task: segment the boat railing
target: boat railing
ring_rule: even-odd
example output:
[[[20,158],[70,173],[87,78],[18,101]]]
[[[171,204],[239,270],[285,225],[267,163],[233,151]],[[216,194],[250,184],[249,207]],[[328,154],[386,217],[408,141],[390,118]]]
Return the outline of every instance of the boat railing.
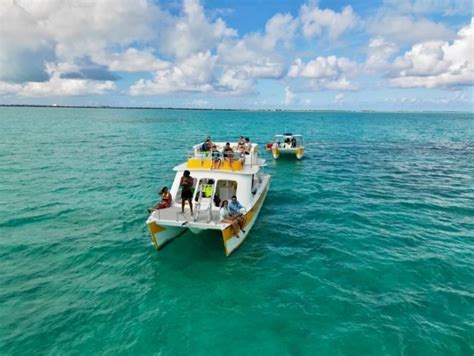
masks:
[[[230,165],[230,160],[225,158],[229,158],[229,153],[224,152],[224,148],[219,146],[218,147],[218,155],[210,151],[201,151],[201,145],[196,145],[193,147],[193,151],[188,152],[187,156],[188,158],[188,168],[205,168],[212,169],[213,164],[212,163],[213,159],[220,159],[221,163],[221,168],[218,169],[238,171],[244,168],[244,166],[258,166],[262,164],[262,160],[259,158],[258,145],[253,144],[250,153],[243,153],[242,151],[234,149],[232,155],[232,168]]]
[[[195,206],[195,213],[193,219],[196,222],[199,218],[200,213],[203,212],[207,213],[207,223],[211,222],[212,216],[212,204],[214,200],[215,188],[213,184],[212,186],[212,191],[211,195],[206,198],[209,198],[209,202],[208,206],[205,210],[201,210],[202,200],[207,189],[206,188],[208,187],[209,183],[201,183],[198,192],[199,196]]]

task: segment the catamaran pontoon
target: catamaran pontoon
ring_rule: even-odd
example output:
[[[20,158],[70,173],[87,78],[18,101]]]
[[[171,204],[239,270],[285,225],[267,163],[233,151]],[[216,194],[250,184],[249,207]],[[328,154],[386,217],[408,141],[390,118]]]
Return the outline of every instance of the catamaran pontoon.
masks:
[[[195,145],[187,161],[175,167],[176,176],[170,190],[173,200],[171,207],[153,211],[147,219],[147,224],[154,246],[158,249],[172,239],[179,236],[188,230],[196,234],[206,231],[216,230],[221,234],[226,255],[230,255],[246,238],[258,215],[269,188],[271,176],[263,173],[262,169],[265,165],[265,160],[259,157],[258,145],[253,144],[249,153],[240,159],[240,153],[235,153],[236,156],[232,163],[223,159],[222,149],[226,143],[218,142],[219,154],[223,164],[218,169],[212,169],[212,158],[210,152],[201,152],[202,144]],[[219,216],[220,201],[230,200],[233,195],[237,196],[240,203],[245,207],[243,227],[245,231],[235,235],[231,224],[221,222]],[[193,179],[193,196],[194,212],[192,216],[187,206],[183,215],[181,211],[181,193],[180,180],[185,170],[189,170]],[[230,145],[235,148],[237,143]]]

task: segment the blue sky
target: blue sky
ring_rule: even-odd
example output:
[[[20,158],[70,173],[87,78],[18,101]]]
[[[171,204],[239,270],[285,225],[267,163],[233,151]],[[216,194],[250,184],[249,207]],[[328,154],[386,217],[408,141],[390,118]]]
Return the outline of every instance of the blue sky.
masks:
[[[473,111],[474,103],[474,26],[471,0],[298,1],[242,0],[186,0],[182,1],[122,0],[78,0],[74,1],[50,0],[0,0],[0,104],[42,104],[264,109],[399,110],[446,110]]]

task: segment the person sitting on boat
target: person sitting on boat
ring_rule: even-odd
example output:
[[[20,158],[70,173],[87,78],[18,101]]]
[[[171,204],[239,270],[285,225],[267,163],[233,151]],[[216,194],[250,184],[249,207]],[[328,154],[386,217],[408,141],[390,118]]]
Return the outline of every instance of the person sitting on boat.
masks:
[[[188,170],[184,170],[182,178],[181,176],[180,185],[182,190],[181,191],[182,207],[182,211],[183,215],[184,213],[185,202],[188,201],[190,207],[191,215],[193,215],[193,205],[192,203],[193,191],[192,189],[194,181],[192,177],[190,175],[190,171]]]
[[[291,147],[293,147],[293,148],[297,146],[297,142],[295,137],[292,137],[291,140]]]
[[[251,145],[249,137],[246,137],[245,140],[245,154],[250,154],[252,146],[252,143]]]
[[[243,149],[245,149],[246,141],[245,143],[245,138],[242,136],[240,136],[240,138],[237,144],[237,149],[245,148]]]
[[[228,141],[225,145],[223,152],[223,154],[224,160],[229,162],[232,172],[234,170],[232,165],[234,160],[234,152],[232,148],[231,147],[229,142]]]
[[[273,143],[272,148],[272,149],[276,149],[280,148],[280,141],[277,141]]]
[[[229,209],[228,204],[228,200],[224,200],[221,205],[219,212],[220,220],[221,222],[231,224],[232,227],[235,235],[238,239],[240,237],[239,234],[240,224],[238,220],[233,217]],[[242,229],[243,233],[244,232],[246,231]]]
[[[220,153],[218,150],[216,145],[213,145],[212,148],[211,152],[212,164],[211,169],[218,169],[221,167],[222,161],[221,163]]]
[[[201,146],[201,151],[204,152],[208,152],[210,151],[212,146],[212,142],[209,136],[208,136],[204,143]]]
[[[232,214],[241,214],[245,212],[245,207],[238,201],[236,196],[234,194],[231,198],[231,202],[229,204],[229,208]]]
[[[283,146],[285,148],[289,148],[290,146],[290,138],[288,137],[286,138],[285,139]]]
[[[245,218],[243,214],[246,210],[244,206],[238,201],[236,196],[234,194],[231,198],[231,201],[228,206],[232,217],[236,219],[238,222],[242,230],[244,226]]]
[[[163,187],[159,193],[159,194],[162,198],[162,200],[154,206],[151,208],[147,208],[150,213],[155,210],[169,208],[171,205],[172,200],[172,196],[169,192],[168,187],[164,186],[166,187]]]
[[[245,163],[245,148],[243,147],[242,146],[239,150],[239,158],[238,160],[243,167]]]

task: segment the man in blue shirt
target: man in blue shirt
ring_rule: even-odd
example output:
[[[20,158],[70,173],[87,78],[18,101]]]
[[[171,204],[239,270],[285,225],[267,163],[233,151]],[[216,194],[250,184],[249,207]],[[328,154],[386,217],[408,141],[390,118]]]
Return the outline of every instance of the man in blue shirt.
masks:
[[[232,196],[231,200],[228,205],[228,208],[233,218],[234,218],[238,221],[241,228],[245,234],[245,230],[242,228],[246,225],[244,224],[245,218],[241,211],[243,209],[245,209],[243,205],[238,201],[236,195]]]
[[[240,210],[244,208],[242,204],[238,201],[236,196],[235,195],[231,197],[231,202],[229,202],[228,207],[231,213],[236,214],[241,214],[241,212]]]

